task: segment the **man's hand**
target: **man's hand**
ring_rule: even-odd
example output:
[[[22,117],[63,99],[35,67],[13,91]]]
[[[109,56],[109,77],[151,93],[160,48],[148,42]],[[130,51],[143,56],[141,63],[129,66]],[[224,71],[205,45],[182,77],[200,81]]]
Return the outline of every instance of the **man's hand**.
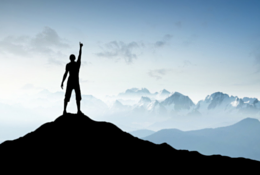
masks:
[[[83,45],[80,41],[79,43],[81,48]]]

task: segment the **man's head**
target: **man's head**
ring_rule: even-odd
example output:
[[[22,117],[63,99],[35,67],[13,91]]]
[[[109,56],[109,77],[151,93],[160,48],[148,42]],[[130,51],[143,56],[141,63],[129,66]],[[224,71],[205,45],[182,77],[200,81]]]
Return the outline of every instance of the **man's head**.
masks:
[[[70,57],[71,62],[74,62],[76,58],[74,54],[71,54]]]

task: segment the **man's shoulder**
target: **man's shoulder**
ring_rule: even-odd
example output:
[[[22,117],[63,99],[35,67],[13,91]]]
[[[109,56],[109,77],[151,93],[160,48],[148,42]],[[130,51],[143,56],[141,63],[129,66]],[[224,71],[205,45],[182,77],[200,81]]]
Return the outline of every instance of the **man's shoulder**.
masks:
[[[70,65],[72,64],[68,63],[66,65],[66,70],[68,70],[71,66]]]
[[[73,64],[70,62],[66,64],[66,67],[68,67]]]

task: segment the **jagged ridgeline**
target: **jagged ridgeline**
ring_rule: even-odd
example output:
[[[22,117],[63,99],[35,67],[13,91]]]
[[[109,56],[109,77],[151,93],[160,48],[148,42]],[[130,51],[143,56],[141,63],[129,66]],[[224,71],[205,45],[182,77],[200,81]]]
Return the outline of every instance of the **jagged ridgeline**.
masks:
[[[0,144],[1,165],[1,169],[8,169],[9,173],[16,172],[34,172],[35,175],[40,172],[63,173],[70,171],[78,173],[116,173],[120,174],[133,173],[188,173],[198,173],[209,174],[213,172],[220,173],[237,173],[243,171],[247,173],[255,173],[260,166],[260,162],[243,158],[232,158],[218,155],[208,156],[204,156],[195,151],[177,150],[165,143],[161,144],[156,144],[143,140],[137,138],[121,130],[116,126],[110,123],[94,121],[83,114],[70,114],[68,113],[57,118],[55,121],[44,124],[34,131],[12,141],[6,141]]]
[[[134,88],[128,89],[123,93],[118,94],[118,96],[113,98],[115,101],[110,110],[115,113],[119,111],[124,112],[133,113],[133,115],[143,115],[154,116],[158,115],[159,117],[164,116],[172,117],[177,116],[238,116],[254,117],[260,114],[260,103],[257,98],[252,98],[246,97],[240,98],[236,96],[229,95],[222,92],[216,92],[209,95],[204,99],[199,101],[195,104],[190,97],[177,92],[170,93],[170,92],[164,89],[159,92],[151,93],[148,89],[144,88],[141,89]],[[132,105],[130,102],[132,99]]]

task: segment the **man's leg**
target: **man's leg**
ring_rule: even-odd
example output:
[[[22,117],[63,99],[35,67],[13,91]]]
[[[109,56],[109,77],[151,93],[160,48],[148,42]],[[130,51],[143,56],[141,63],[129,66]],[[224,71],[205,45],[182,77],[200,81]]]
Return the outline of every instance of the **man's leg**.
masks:
[[[77,84],[79,85],[75,87],[76,101],[78,112],[78,113],[82,113],[80,109],[80,105],[81,95],[79,84]]]
[[[66,110],[68,102],[69,102],[72,91],[72,88],[67,85],[65,96],[64,103],[64,109],[63,114],[66,114],[67,113]]]
[[[80,100],[76,100],[77,105],[78,113],[81,113],[80,106]]]
[[[64,109],[63,114],[64,114],[68,113],[66,112],[66,108],[68,103],[65,99],[64,102]]]

